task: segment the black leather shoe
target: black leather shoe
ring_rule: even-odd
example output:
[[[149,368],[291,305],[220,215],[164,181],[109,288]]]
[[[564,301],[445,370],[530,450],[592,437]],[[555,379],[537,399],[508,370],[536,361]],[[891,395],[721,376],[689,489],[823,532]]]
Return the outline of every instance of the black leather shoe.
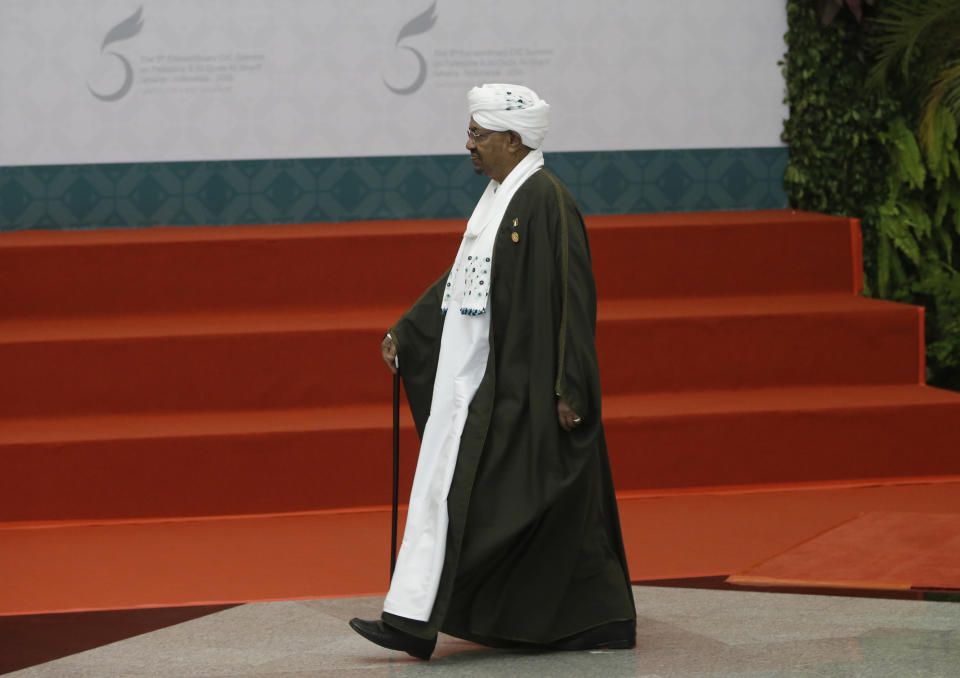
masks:
[[[632,620],[607,623],[564,638],[549,644],[549,649],[560,650],[620,649],[633,649],[636,645],[636,623]]]
[[[381,620],[366,620],[354,618],[349,621],[350,627],[363,637],[380,646],[390,649],[404,651],[414,657],[428,661],[436,645],[436,637],[430,640],[420,638],[409,634],[386,624]]]

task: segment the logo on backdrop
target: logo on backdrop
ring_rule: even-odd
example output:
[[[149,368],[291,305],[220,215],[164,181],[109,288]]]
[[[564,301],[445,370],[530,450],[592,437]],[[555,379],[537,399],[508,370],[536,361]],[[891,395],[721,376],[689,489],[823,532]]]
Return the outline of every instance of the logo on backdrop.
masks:
[[[100,50],[101,58],[105,56],[118,60],[123,68],[124,74],[123,81],[118,88],[111,92],[105,93],[99,92],[93,89],[88,82],[88,89],[92,95],[101,101],[112,102],[122,99],[131,89],[134,79],[134,71],[128,59],[117,51],[106,51],[107,47],[115,43],[132,38],[139,34],[143,26],[142,14],[143,8],[142,5],[136,12],[110,29],[104,39]]]
[[[383,80],[385,85],[393,93],[400,95],[408,95],[412,94],[421,88],[426,80],[427,74],[427,62],[420,51],[406,44],[401,44],[405,39],[426,33],[435,25],[437,18],[436,11],[436,0],[428,9],[415,17],[402,27],[395,42],[395,50],[403,49],[413,54],[416,58],[418,65],[418,72],[409,85],[403,86],[395,86],[390,84],[384,76]]]

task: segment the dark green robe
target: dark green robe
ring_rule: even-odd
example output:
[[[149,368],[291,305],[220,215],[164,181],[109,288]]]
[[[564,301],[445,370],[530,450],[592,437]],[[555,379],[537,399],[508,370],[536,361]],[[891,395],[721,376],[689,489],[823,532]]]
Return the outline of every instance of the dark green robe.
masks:
[[[492,258],[490,351],[486,370],[469,409],[448,500],[449,523],[444,564],[437,596],[429,622],[421,622],[383,613],[384,621],[420,637],[432,637],[438,631],[486,644],[548,643],[607,622],[636,619],[601,418],[601,396],[595,344],[596,296],[585,226],[577,205],[565,187],[545,169],[530,177],[516,192],[499,227]],[[398,348],[400,372],[418,432],[421,436],[429,413],[443,323],[441,299],[448,273],[431,286],[390,331]],[[556,392],[564,397],[584,422],[570,434],[558,425]]]

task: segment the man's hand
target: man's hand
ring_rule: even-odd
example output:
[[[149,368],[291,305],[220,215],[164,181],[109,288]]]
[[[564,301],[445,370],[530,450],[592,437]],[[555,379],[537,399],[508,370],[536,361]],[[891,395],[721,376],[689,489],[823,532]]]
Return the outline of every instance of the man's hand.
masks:
[[[389,334],[383,338],[381,345],[381,355],[383,360],[392,373],[396,374],[397,370],[396,358],[397,356],[397,348]]]
[[[570,406],[564,397],[559,397],[557,403],[557,408],[559,424],[566,431],[571,431],[582,423],[582,419]]]

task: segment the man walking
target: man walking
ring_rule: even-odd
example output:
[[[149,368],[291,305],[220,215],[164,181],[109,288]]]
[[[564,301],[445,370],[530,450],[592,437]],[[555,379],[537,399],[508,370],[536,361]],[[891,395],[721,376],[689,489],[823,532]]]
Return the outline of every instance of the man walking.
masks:
[[[390,370],[399,370],[422,442],[396,568],[380,621],[351,620],[351,627],[374,643],[428,660],[439,631],[493,647],[538,647],[551,649],[626,648],[635,646],[635,614],[601,418],[601,400],[595,344],[596,296],[585,227],[578,207],[566,187],[546,169],[540,147],[549,125],[549,105],[525,86],[497,84],[473,88],[468,94],[470,117],[467,145],[476,172],[491,178],[470,219],[452,267],[432,285],[385,336],[380,350]]]

